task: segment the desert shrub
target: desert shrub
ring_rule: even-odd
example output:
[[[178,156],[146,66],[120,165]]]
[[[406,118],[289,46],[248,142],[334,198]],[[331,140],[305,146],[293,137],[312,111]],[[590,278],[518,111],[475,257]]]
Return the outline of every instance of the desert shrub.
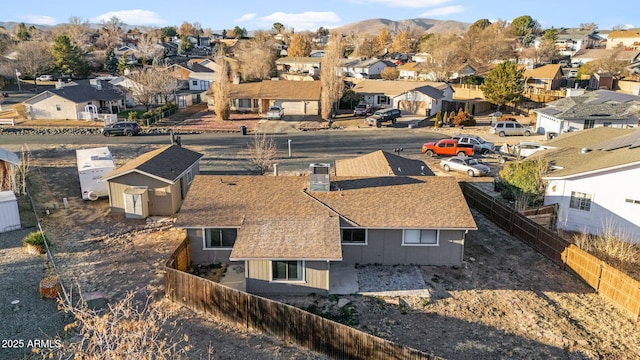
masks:
[[[150,111],[145,112],[142,114],[142,118],[144,119],[148,119],[153,117],[155,115],[153,111],[154,110],[150,110]]]
[[[44,238],[43,234],[39,231],[35,232],[32,232],[26,235],[22,240],[24,245],[43,246],[44,244]]]
[[[547,165],[546,161],[540,160],[529,160],[520,162],[512,162],[505,165],[499,174],[500,187],[502,196],[508,200],[527,200],[528,205],[538,205],[544,199],[545,183],[541,178],[546,171]]]
[[[453,121],[454,125],[459,126],[473,126],[477,123],[476,122],[473,116],[464,111],[462,111],[462,107],[454,118]]]
[[[27,109],[25,104],[17,104],[13,107],[17,114],[20,119],[27,119],[28,117]]]
[[[574,234],[573,241],[579,248],[592,254],[614,265],[623,263],[629,265],[637,265],[640,260],[640,247],[637,245],[624,240],[628,237],[616,230],[614,226],[607,225],[602,235],[593,235],[584,233]]]
[[[438,128],[441,127],[443,118],[443,115],[441,111],[438,111],[436,114],[435,119],[434,126]]]
[[[140,115],[137,111],[129,111],[128,116],[128,120],[134,120],[139,119]]]

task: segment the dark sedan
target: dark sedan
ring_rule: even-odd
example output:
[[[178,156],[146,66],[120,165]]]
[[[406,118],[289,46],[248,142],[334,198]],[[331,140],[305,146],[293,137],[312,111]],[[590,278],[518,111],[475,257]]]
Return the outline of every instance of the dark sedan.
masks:
[[[118,135],[122,135],[131,136],[139,134],[142,131],[140,126],[137,122],[124,121],[120,122],[117,122],[113,124],[105,126],[102,130],[102,134],[105,136]]]

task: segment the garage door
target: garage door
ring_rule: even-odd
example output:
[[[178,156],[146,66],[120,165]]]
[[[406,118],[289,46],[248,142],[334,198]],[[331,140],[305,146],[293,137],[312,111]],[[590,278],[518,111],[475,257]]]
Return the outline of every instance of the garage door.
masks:
[[[284,109],[284,114],[287,115],[305,115],[305,104],[302,100],[301,102],[282,102],[281,105]]]
[[[402,112],[404,114],[413,114],[422,116],[426,116],[427,106],[427,102],[423,101],[418,101],[402,100],[398,102],[398,107]]]

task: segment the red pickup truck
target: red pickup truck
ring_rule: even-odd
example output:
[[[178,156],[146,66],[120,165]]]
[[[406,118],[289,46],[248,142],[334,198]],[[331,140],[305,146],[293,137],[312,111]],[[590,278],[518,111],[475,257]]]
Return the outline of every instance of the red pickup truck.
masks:
[[[470,157],[474,155],[474,148],[472,144],[459,144],[456,139],[443,139],[437,142],[427,142],[422,145],[422,153],[428,156],[440,155],[449,156],[466,156]]]

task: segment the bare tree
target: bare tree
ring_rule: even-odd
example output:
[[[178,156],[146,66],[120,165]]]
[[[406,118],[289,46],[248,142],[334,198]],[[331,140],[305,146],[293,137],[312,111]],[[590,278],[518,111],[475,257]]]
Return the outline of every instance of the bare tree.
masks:
[[[113,16],[107,21],[103,21],[102,27],[99,31],[102,42],[106,48],[117,48],[122,42],[123,31],[123,27],[124,23],[117,17]]]
[[[48,44],[38,41],[25,41],[20,43],[15,47],[16,55],[15,60],[16,68],[23,73],[33,76],[34,86],[37,86],[36,77],[54,65],[54,60]]]
[[[311,42],[308,36],[304,34],[294,34],[291,38],[290,44],[288,48],[288,55],[292,57],[305,57],[310,55],[311,49]]]
[[[157,38],[155,33],[147,32],[142,34],[137,44],[137,48],[135,52],[137,57],[146,60],[154,60],[164,55],[164,48],[158,43],[159,39]]]
[[[457,35],[453,34],[435,34],[424,41],[421,45],[420,50],[430,54],[430,59],[421,65],[425,70],[431,73],[434,81],[446,81],[451,77],[452,73],[459,69],[462,65],[462,60],[458,51],[458,47],[459,39]]]
[[[277,153],[277,146],[273,138],[273,137],[268,136],[264,133],[255,133],[252,139],[248,145],[249,159],[252,164],[257,168],[261,175],[266,173],[272,166]]]
[[[148,111],[152,105],[157,104],[161,97],[166,103],[169,97],[173,94],[176,88],[176,84],[177,80],[168,73],[159,69],[157,66],[152,66],[136,72],[132,72],[128,77],[131,81],[131,85],[127,90],[137,104],[142,104]]]
[[[336,34],[331,34],[326,48],[324,57],[322,59],[320,74],[320,79],[322,88],[321,95],[321,113],[323,119],[329,119],[335,113],[334,108],[344,92],[344,82],[342,74],[338,72],[343,52],[342,39],[340,35]]]
[[[214,61],[219,65],[219,71],[215,75],[211,89],[213,93],[214,105],[214,111],[218,119],[223,120],[228,120],[230,113],[229,81],[229,64],[225,59],[224,48],[220,47]]]
[[[241,64],[243,78],[248,80],[259,79],[268,79],[273,72],[274,68],[274,61],[276,54],[275,44],[271,35],[263,31],[257,31],[251,40],[242,43],[241,48],[237,51],[237,56]]]
[[[415,43],[412,39],[409,31],[400,31],[394,38],[390,48],[390,52],[402,52],[400,53],[412,52],[414,47]]]
[[[378,55],[376,43],[376,38],[367,34],[360,36],[356,36],[354,39],[354,50],[351,56],[359,57],[363,57],[370,58],[375,57]]]
[[[374,51],[377,53],[383,53],[387,51],[393,39],[392,39],[391,35],[388,30],[389,29],[383,28],[380,32],[376,38]]]
[[[487,67],[496,61],[505,60],[514,56],[510,41],[506,37],[505,33],[508,29],[505,22],[501,21],[497,21],[483,29],[476,28],[471,29],[465,33],[459,44],[459,52],[462,62],[466,62],[477,68]]]
[[[88,36],[91,31],[88,21],[76,16],[72,16],[69,20],[68,24],[63,24],[56,27],[53,32],[54,36],[53,37],[54,39],[61,35],[66,35],[75,46],[80,47],[84,46],[87,42]]]

